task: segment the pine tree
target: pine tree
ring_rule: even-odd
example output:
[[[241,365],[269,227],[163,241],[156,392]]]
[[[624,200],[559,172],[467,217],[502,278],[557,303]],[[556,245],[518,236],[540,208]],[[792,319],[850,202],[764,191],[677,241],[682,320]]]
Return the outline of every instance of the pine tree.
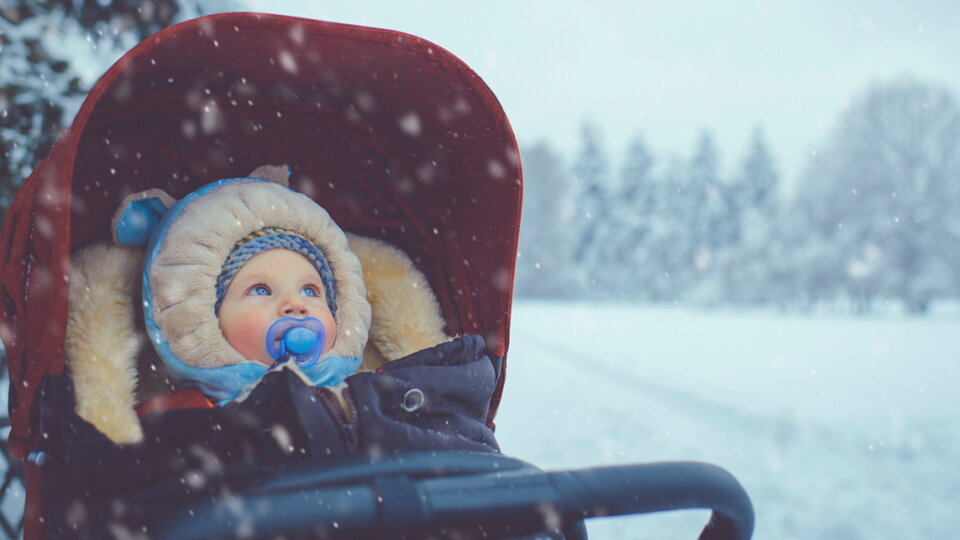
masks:
[[[685,222],[690,235],[687,275],[688,293],[699,302],[716,300],[718,295],[713,283],[721,250],[731,242],[732,228],[727,215],[727,194],[720,178],[719,167],[719,151],[710,132],[703,132],[700,136],[688,168],[685,195],[680,216]]]
[[[524,171],[524,191],[517,276],[516,294],[524,297],[547,298],[558,298],[569,297],[572,293],[571,256],[572,244],[569,232],[572,228],[574,213],[569,187],[570,181],[558,154],[548,143],[541,141],[530,147],[522,148]]]
[[[686,295],[692,279],[692,264],[696,244],[691,227],[694,218],[690,214],[696,210],[687,195],[688,181],[688,164],[683,159],[673,158],[668,160],[659,179],[655,184],[651,228],[648,256],[652,264],[649,271],[645,273],[648,279],[644,287],[652,301],[676,302]]]
[[[660,263],[652,258],[657,188],[653,175],[654,159],[643,136],[638,134],[630,142],[615,195],[616,204],[612,206],[610,213],[610,228],[601,258],[609,263],[609,290],[619,298],[636,299],[650,299],[654,293],[648,286],[650,274],[660,272]]]
[[[85,43],[88,49],[110,49],[115,55],[101,55],[104,71],[115,56],[152,33],[180,19],[201,13],[196,0],[148,0],[141,2],[126,0],[21,0],[0,3],[0,211],[5,212],[16,190],[45,155],[77,110],[88,88],[71,62],[76,55],[89,55],[90,51],[78,49],[76,43]]]
[[[721,270],[725,297],[736,302],[771,303],[776,294],[771,261],[774,252],[773,247],[775,222],[779,207],[778,191],[779,177],[773,158],[767,146],[762,128],[757,126],[754,130],[751,142],[738,175],[729,187],[727,200],[729,204],[728,217],[733,232],[731,245],[726,249]]]
[[[599,131],[595,126],[585,122],[581,128],[581,148],[573,169],[575,190],[574,205],[576,214],[573,257],[581,293],[590,296],[595,296],[602,293],[608,285],[605,281],[608,268],[603,260],[603,243],[608,241],[605,235],[609,229],[610,200],[611,196],[608,175],[608,163],[606,155],[602,149]]]
[[[744,207],[756,213],[761,221],[758,225],[764,225],[763,229],[769,229],[769,221],[775,211],[778,201],[779,175],[772,155],[768,148],[763,128],[759,125],[754,127],[750,147],[741,167],[740,184],[743,193],[742,198]]]

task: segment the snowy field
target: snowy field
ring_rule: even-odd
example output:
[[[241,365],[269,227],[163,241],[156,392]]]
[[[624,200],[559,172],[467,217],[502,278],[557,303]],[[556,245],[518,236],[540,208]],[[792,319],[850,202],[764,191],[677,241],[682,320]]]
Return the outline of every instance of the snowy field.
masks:
[[[670,460],[702,460],[725,467],[741,481],[753,500],[757,519],[755,539],[846,539],[957,538],[960,530],[960,392],[960,317],[813,318],[766,313],[708,312],[677,309],[520,302],[514,305],[507,385],[498,418],[498,438],[505,453],[531,462],[547,470]],[[588,521],[591,538],[696,538],[709,516],[707,510]]]

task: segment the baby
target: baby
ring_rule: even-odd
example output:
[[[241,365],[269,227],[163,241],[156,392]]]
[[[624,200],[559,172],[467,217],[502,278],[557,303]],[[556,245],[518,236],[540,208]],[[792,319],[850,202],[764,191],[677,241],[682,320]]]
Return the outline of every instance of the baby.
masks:
[[[202,429],[203,446],[228,461],[235,458],[237,440],[262,449],[282,442],[282,457],[293,451],[304,459],[319,460],[362,452],[437,450],[495,451],[498,447],[487,421],[489,401],[497,385],[494,368],[480,336],[446,337],[439,305],[426,279],[403,252],[379,240],[346,235],[324,210],[309,198],[286,187],[286,174],[271,174],[276,168],[205,185],[178,201],[156,188],[132,195],[123,201],[113,221],[114,241],[121,246],[145,247],[145,251],[99,245],[78,252],[72,262],[67,362],[76,386],[77,413],[115,443],[172,440],[171,449],[198,440],[185,425],[218,425],[217,437]],[[139,352],[130,298],[137,281],[142,283],[143,324],[157,357]],[[146,390],[142,376],[161,371],[175,384]],[[177,409],[181,414],[153,414]]]
[[[122,245],[146,245],[142,292],[146,330],[171,379],[180,386],[196,387],[213,402],[226,403],[245,395],[275,363],[295,356],[296,362],[290,366],[313,386],[336,386],[360,367],[369,329],[371,313],[359,260],[351,250],[345,235],[324,209],[305,196],[286,187],[286,174],[273,167],[252,172],[251,178],[226,179],[205,186],[177,201],[157,189],[133,195],[124,202],[114,221],[115,240]]]

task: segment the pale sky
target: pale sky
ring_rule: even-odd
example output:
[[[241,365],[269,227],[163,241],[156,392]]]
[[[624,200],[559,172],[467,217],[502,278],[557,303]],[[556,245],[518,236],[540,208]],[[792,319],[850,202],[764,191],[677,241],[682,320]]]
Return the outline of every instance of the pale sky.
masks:
[[[470,2],[447,0],[373,1],[245,0],[256,10],[400,30],[431,40],[464,60],[488,83],[502,103],[522,144],[547,138],[572,159],[577,147],[577,126],[587,117],[601,126],[611,158],[619,161],[631,135],[641,130],[658,156],[689,154],[701,128],[713,131],[719,144],[725,169],[739,164],[754,125],[761,123],[783,174],[791,181],[798,175],[809,153],[825,141],[834,122],[849,101],[875,80],[888,80],[904,73],[948,87],[960,97],[960,0],[820,0],[798,1],[740,0],[593,0],[589,2],[491,0]]]

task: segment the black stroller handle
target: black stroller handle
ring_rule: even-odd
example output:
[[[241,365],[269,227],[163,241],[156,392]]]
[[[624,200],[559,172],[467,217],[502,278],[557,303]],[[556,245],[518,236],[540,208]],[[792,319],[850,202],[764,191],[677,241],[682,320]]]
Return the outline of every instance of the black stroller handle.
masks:
[[[147,530],[153,538],[199,539],[245,537],[269,537],[286,534],[332,538],[419,538],[436,531],[478,531],[485,537],[513,537],[543,531],[561,531],[569,538],[583,537],[582,520],[586,518],[636,514],[685,509],[712,509],[713,516],[699,537],[703,540],[749,540],[755,520],[750,499],[737,480],[727,471],[706,463],[682,462],[603,467],[570,471],[542,472],[517,460],[508,460],[523,465],[463,476],[437,477],[412,473],[411,465],[419,460],[425,470],[436,472],[436,455],[405,456],[399,474],[384,474],[384,467],[370,477],[332,485],[285,480],[282,489],[256,489],[230,495],[226,500],[214,498],[164,517]],[[505,459],[501,456],[475,455],[478,465],[485,458]]]
[[[730,473],[714,465],[694,462],[665,463],[603,467],[589,469],[531,474],[522,472],[474,477],[429,479],[422,482],[421,489],[439,522],[465,524],[482,522],[484,516],[495,515],[502,519],[513,516],[519,520],[532,510],[539,513],[547,523],[597,517],[616,516],[685,509],[713,509],[712,518],[699,537],[703,540],[748,540],[752,535],[754,520],[752,504],[744,489]]]
[[[721,468],[710,464],[694,462],[667,463],[598,468],[566,473],[551,473],[557,485],[566,484],[559,491],[566,496],[561,500],[573,511],[583,512],[584,517],[597,517],[605,515],[622,515],[684,509],[709,509],[713,511],[711,518],[700,536],[701,540],[751,539],[754,526],[754,512],[749,496],[733,475]]]

